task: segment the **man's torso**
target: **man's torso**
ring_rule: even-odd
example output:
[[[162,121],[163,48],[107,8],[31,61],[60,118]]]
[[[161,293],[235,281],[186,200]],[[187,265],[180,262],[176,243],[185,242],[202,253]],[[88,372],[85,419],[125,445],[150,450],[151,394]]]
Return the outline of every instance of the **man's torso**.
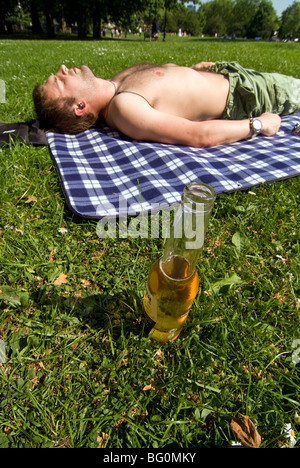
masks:
[[[229,88],[228,78],[223,75],[210,72],[198,71],[191,68],[178,66],[173,64],[168,64],[161,66],[149,64],[140,64],[123,71],[111,79],[117,86],[117,92],[114,99],[118,99],[118,95],[127,92],[137,93],[148,102],[150,106],[159,111],[168,114],[179,116],[193,121],[197,121],[221,118],[225,109]],[[109,121],[112,117],[108,111],[108,115]]]

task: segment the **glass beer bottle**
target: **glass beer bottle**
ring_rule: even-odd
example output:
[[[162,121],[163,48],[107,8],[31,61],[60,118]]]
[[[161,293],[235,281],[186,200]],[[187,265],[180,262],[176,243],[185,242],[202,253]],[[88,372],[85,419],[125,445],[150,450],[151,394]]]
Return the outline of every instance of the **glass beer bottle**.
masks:
[[[203,243],[209,220],[216,196],[216,192],[212,187],[200,182],[192,182],[185,187],[180,204],[176,213],[170,235],[167,239],[163,256],[154,263],[148,277],[143,302],[143,319],[146,331],[151,338],[160,342],[165,342],[176,339],[180,333],[199,288],[199,280],[196,265]]]

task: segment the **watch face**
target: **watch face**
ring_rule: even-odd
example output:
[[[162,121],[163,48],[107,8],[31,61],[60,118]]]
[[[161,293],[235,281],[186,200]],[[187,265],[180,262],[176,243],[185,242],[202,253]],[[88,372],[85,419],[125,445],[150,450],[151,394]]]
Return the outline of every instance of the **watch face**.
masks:
[[[262,123],[258,120],[256,118],[253,122],[253,127],[255,131],[260,131],[262,127]]]

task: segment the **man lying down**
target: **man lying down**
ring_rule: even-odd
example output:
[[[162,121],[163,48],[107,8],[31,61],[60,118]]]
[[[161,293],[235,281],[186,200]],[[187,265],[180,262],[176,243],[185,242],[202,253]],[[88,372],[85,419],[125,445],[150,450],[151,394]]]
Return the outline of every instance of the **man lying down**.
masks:
[[[42,84],[37,84],[33,92],[33,97],[38,118],[44,129],[69,134],[76,134],[89,128],[104,120],[108,126],[121,132],[131,138],[138,140],[199,147],[209,147],[226,144],[253,137],[259,134],[271,136],[278,132],[281,122],[280,116],[300,111],[300,79],[276,73],[261,73],[244,68],[236,62],[202,62],[190,68],[173,64],[158,65],[145,63],[132,66],[108,80],[96,77],[88,66],[83,65],[79,68],[68,69],[65,65],[61,66],[56,74],[51,76]]]

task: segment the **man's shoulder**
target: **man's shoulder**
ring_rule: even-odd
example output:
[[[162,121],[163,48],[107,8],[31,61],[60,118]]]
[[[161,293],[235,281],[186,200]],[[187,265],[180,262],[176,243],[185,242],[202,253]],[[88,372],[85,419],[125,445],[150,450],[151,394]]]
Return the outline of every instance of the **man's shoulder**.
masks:
[[[137,92],[132,91],[128,90],[123,90],[118,92],[113,98],[110,104],[109,103],[108,114],[111,116],[119,115],[120,114],[125,115],[133,111],[139,110],[139,113],[143,109],[147,108],[151,108],[151,105],[143,95]]]

